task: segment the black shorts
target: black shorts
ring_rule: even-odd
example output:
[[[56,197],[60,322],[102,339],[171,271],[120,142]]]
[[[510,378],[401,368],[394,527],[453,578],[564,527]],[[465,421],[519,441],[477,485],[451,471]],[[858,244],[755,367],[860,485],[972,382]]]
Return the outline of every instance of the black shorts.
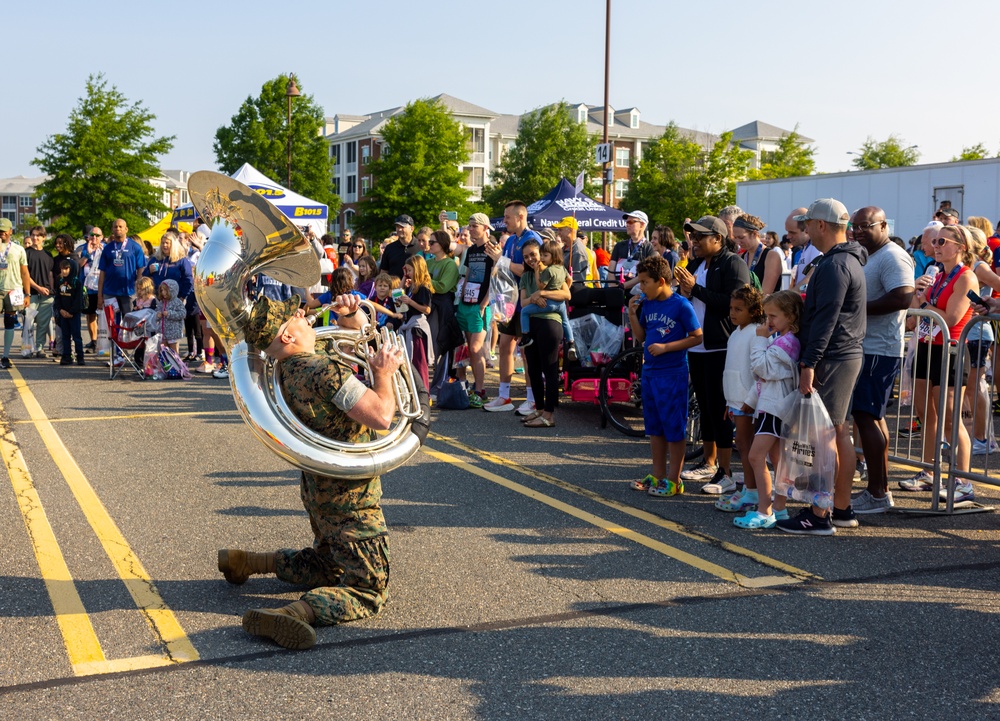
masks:
[[[945,346],[921,342],[917,346],[916,355],[913,366],[914,379],[926,380],[932,388],[941,386],[941,373]],[[956,357],[949,349],[949,369],[945,387],[954,388],[957,384],[960,388],[965,386],[964,369],[957,369],[954,362]]]
[[[98,295],[95,293],[87,293],[87,305],[85,311],[86,315],[96,315],[98,311]]]
[[[755,435],[769,435],[781,438],[782,422],[780,418],[770,413],[762,412],[756,416],[754,423],[754,431]]]

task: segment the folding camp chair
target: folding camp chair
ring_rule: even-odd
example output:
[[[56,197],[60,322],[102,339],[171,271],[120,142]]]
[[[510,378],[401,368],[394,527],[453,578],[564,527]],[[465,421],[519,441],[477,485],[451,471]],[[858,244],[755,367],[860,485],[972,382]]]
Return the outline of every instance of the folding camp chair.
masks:
[[[133,357],[136,349],[146,341],[144,330],[145,321],[135,325],[127,325],[115,319],[115,306],[109,305],[104,307],[104,311],[109,331],[109,338],[111,345],[109,379],[113,380],[126,365],[132,367],[141,380],[145,378],[143,369],[138,366]],[[116,364],[116,349],[124,360],[122,364]]]

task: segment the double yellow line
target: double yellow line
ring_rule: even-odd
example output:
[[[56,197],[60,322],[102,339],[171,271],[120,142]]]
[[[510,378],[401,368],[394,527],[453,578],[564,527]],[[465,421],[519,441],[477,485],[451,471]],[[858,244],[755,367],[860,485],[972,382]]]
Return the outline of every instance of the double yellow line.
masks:
[[[459,467],[466,471],[547,505],[580,520],[627,539],[725,581],[747,588],[763,588],[821,580],[819,576],[746,548],[720,540],[638,508],[606,498],[598,494],[531,468],[516,463],[496,454],[474,448],[435,433],[430,433],[429,438],[448,445],[466,454],[481,458],[489,463],[509,468],[519,473],[569,492],[684,537],[748,559],[778,573],[752,577],[740,574],[700,557],[610,521],[447,454],[424,447],[423,452],[439,460]]]
[[[117,659],[107,659],[90,621],[11,428],[7,426],[0,437],[0,449],[46,586],[74,673],[79,676],[162,666],[197,660],[199,656],[172,612],[163,601],[152,580],[57,433],[17,369],[10,369],[10,374],[31,419],[94,532],[163,650],[163,654]]]

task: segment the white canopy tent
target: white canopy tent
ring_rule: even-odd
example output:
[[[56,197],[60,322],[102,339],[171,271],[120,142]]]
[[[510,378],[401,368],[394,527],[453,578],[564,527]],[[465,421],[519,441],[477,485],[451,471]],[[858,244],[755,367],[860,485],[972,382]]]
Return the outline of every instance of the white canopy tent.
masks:
[[[273,181],[248,163],[244,163],[231,177],[245,184],[263,196],[280,210],[297,226],[301,228],[307,226],[313,230],[318,238],[326,233],[328,226],[328,206],[300,195]],[[189,203],[174,209],[170,224],[175,225],[179,222],[192,222],[196,214],[193,205]]]

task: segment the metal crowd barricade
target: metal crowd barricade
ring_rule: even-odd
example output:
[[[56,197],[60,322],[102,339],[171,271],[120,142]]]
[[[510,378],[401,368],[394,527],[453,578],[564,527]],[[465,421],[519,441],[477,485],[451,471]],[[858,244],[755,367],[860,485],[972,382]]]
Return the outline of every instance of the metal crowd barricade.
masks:
[[[918,378],[916,374],[916,358],[919,348],[923,344],[919,339],[920,335],[941,336],[943,345],[947,348],[951,343],[949,328],[944,318],[937,310],[929,308],[907,310],[907,320],[914,318],[917,325],[908,339],[906,355],[897,379],[898,397],[895,414],[896,431],[889,449],[888,460],[929,472],[933,479],[931,509],[897,509],[902,513],[925,514],[939,514],[940,490],[942,486],[945,426],[943,410],[939,411],[933,440],[927,438],[926,414],[931,404],[932,385],[930,374],[930,363],[926,363],[926,375]],[[947,409],[947,381],[952,362],[951,353],[943,353],[936,397],[938,409]],[[916,419],[918,380],[925,381],[921,399],[925,417],[919,419],[921,426],[919,440],[915,443],[914,423]],[[946,513],[955,513],[953,500],[954,494],[954,481],[952,483]],[[929,442],[933,444],[929,450],[930,460],[924,460],[924,446]],[[910,429],[904,445],[900,432],[904,429]],[[962,504],[963,509],[974,504]],[[908,407],[908,412],[904,413],[904,407]]]
[[[957,512],[954,499],[958,480],[965,480],[1000,487],[1000,478],[988,474],[991,455],[995,459],[1000,458],[1000,452],[990,453],[995,437],[992,423],[994,394],[992,382],[988,382],[989,391],[986,396],[985,404],[981,402],[979,390],[980,379],[978,373],[971,373],[971,367],[964,393],[971,403],[973,431],[970,435],[970,459],[969,470],[959,469],[958,446],[960,427],[963,422],[963,403],[955,402],[952,415],[952,427],[949,440],[951,456],[946,484],[947,488],[946,513],[960,512],[965,513],[991,511],[995,508],[971,502],[961,503],[961,510]],[[955,363],[957,367],[966,367],[969,356],[969,344],[968,337],[973,329],[983,324],[1000,320],[1000,314],[973,315],[963,329],[955,349]],[[974,458],[971,453],[974,442],[976,422],[981,414],[985,414],[986,451],[981,472],[976,472]],[[973,345],[979,343],[979,357],[985,368],[986,364],[981,352],[983,341],[972,340]],[[992,352],[996,353],[995,343]]]

